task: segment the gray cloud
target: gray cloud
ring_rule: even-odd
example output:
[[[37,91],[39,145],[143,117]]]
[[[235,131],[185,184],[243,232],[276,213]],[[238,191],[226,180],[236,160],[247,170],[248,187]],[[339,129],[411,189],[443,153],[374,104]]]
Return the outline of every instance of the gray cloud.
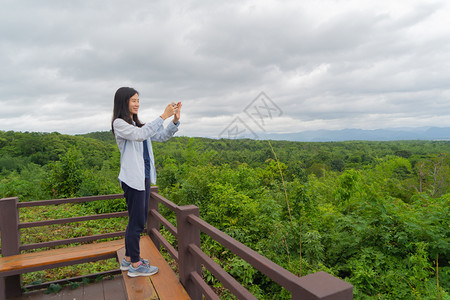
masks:
[[[183,126],[179,134],[194,136],[199,135],[216,137],[236,116],[245,117],[243,110],[261,91],[265,91],[283,111],[283,115],[267,124],[266,131],[289,132],[310,129],[328,129],[355,128],[372,129],[393,126],[450,126],[450,70],[450,5],[445,1],[353,1],[317,1],[302,3],[295,1],[229,1],[225,2],[197,1],[53,1],[5,1],[0,14],[0,123],[0,130],[43,131],[59,131],[65,133],[79,133],[109,129],[113,94],[119,86],[132,86],[141,92],[141,117],[156,118],[169,101],[183,101]]]

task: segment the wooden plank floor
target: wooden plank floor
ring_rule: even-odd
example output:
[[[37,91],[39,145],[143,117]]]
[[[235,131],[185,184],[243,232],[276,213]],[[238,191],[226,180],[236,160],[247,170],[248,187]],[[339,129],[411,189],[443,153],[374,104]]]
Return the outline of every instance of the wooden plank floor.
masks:
[[[96,283],[92,283],[87,285],[83,285],[73,290],[70,286],[66,286],[63,290],[55,294],[46,294],[42,291],[37,291],[28,293],[19,297],[11,298],[15,300],[103,300],[127,300],[125,288],[122,275],[114,276],[114,279],[105,279]]]
[[[123,271],[125,285],[133,292],[128,294],[129,300],[155,299],[168,300],[190,300],[190,298],[176,275],[165,260],[159,251],[148,236],[141,237],[140,244],[141,257],[149,259],[151,264],[156,266],[160,269],[158,273],[149,277],[139,277],[131,278],[127,276],[127,271]],[[125,252],[124,248],[120,248],[117,252],[119,262],[123,259]]]
[[[155,299],[168,300],[190,300],[190,298],[176,275],[151,241],[149,237],[145,236],[140,239],[141,257],[150,259],[151,263],[159,267],[159,272],[153,276],[132,278],[128,277],[126,271],[112,279],[105,279],[99,282],[81,286],[73,290],[69,285],[57,294],[46,294],[42,291],[31,292],[12,299],[17,300],[113,300],[128,300],[126,285],[134,291],[131,295],[134,295],[131,300]],[[117,252],[119,262],[123,259],[125,251],[124,248],[120,248]]]

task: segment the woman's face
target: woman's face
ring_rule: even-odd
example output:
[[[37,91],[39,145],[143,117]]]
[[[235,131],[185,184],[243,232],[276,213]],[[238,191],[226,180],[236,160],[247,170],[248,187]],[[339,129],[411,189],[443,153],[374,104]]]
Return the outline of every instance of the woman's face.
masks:
[[[131,97],[129,101],[129,111],[131,115],[132,118],[133,116],[133,115],[138,113],[139,105],[139,96],[137,93]]]

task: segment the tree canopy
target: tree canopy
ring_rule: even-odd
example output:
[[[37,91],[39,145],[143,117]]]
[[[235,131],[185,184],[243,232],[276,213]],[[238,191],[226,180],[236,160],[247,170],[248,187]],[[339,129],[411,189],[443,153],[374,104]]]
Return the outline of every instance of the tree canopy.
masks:
[[[354,285],[355,299],[436,299],[439,291],[441,300],[448,296],[450,288],[449,244],[450,170],[449,165],[450,145],[449,141],[339,142],[311,143],[280,141],[211,139],[201,138],[175,137],[164,143],[153,143],[160,193],[179,205],[195,204],[200,207],[201,218],[292,272],[302,276],[322,270],[339,277]],[[117,178],[120,165],[120,155],[111,132],[99,132],[78,136],[61,135],[57,133],[7,132],[0,131],[0,197],[18,196],[21,201],[117,193],[121,192]],[[289,294],[246,263],[207,237],[202,236],[203,249],[259,299],[289,298]],[[125,202],[117,200],[106,205],[91,203],[84,207],[98,213],[126,210]],[[212,274],[205,272],[204,277],[225,299],[232,298]]]

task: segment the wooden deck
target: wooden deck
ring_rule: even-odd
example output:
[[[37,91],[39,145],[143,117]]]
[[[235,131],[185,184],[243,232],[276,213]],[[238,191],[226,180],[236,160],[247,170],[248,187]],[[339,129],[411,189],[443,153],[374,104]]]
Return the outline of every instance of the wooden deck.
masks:
[[[122,275],[118,275],[111,279],[104,279],[97,283],[82,285],[75,289],[68,286],[56,294],[47,294],[43,291],[29,292],[19,297],[7,299],[24,300],[47,300],[51,299],[66,300],[131,300],[156,299],[167,300],[189,300],[190,298],[178,278],[148,236],[143,236],[140,241],[141,256],[150,259],[151,263],[159,267],[159,272],[153,276],[147,277],[139,277],[131,278],[127,276],[127,271],[123,271]],[[125,252],[124,246],[117,250],[117,255],[119,263],[123,259]],[[84,249],[82,245],[75,248]],[[74,252],[72,248],[71,252]]]
[[[132,300],[151,299],[172,300],[181,299],[185,300],[190,299],[184,287],[188,290],[193,299],[201,299],[205,296],[210,299],[219,299],[215,292],[202,278],[203,268],[209,271],[234,295],[240,299],[257,299],[201,249],[201,234],[205,234],[245,261],[292,294],[294,299],[353,299],[353,286],[346,282],[323,271],[300,278],[201,219],[198,206],[192,205],[179,206],[158,194],[158,188],[153,186],[149,202],[149,215],[146,226],[146,237],[151,236],[155,243],[163,246],[178,264],[178,277],[170,268],[152,241],[153,247],[142,247],[142,258],[150,258],[152,264],[160,268],[160,272],[149,278],[137,277],[133,279],[120,277],[110,281],[105,280],[101,282],[80,287],[74,290],[69,287],[56,294],[46,294],[42,292],[31,292],[15,299],[76,299],[127,299]],[[20,229],[127,216],[127,211],[31,222],[20,222],[20,208],[100,201],[123,198],[123,194],[108,195],[23,202],[16,197],[4,198],[0,199],[0,214],[1,252],[4,257],[19,255],[22,251],[80,243],[85,243],[124,236],[124,231],[112,232],[32,244],[21,244]],[[0,265],[0,300],[4,300],[6,295],[20,295],[20,274],[50,268],[121,256],[123,256],[123,250],[117,251],[98,256],[98,251],[94,251],[94,257],[71,258],[66,263],[63,259],[53,265],[53,261],[48,261],[45,266],[27,263],[27,266],[16,265],[11,269],[2,271]],[[176,227],[159,212],[160,203],[176,214]],[[160,234],[161,224],[176,238],[177,250]],[[25,253],[22,258],[32,256]]]
[[[111,279],[105,279],[96,283],[86,284],[74,289],[67,285],[63,290],[55,294],[46,294],[42,291],[31,292],[15,298],[10,298],[16,300],[103,300],[127,300],[124,282],[122,275],[118,275]]]
[[[169,300],[190,300],[189,296],[176,275],[148,236],[141,237],[140,244],[141,256],[150,260],[151,264],[156,266],[160,269],[158,273],[149,277],[136,277],[132,278],[127,276],[127,271],[122,272],[125,285],[128,292],[128,299],[131,300],[154,299]],[[118,260],[122,261],[126,250],[122,248],[117,251]]]

